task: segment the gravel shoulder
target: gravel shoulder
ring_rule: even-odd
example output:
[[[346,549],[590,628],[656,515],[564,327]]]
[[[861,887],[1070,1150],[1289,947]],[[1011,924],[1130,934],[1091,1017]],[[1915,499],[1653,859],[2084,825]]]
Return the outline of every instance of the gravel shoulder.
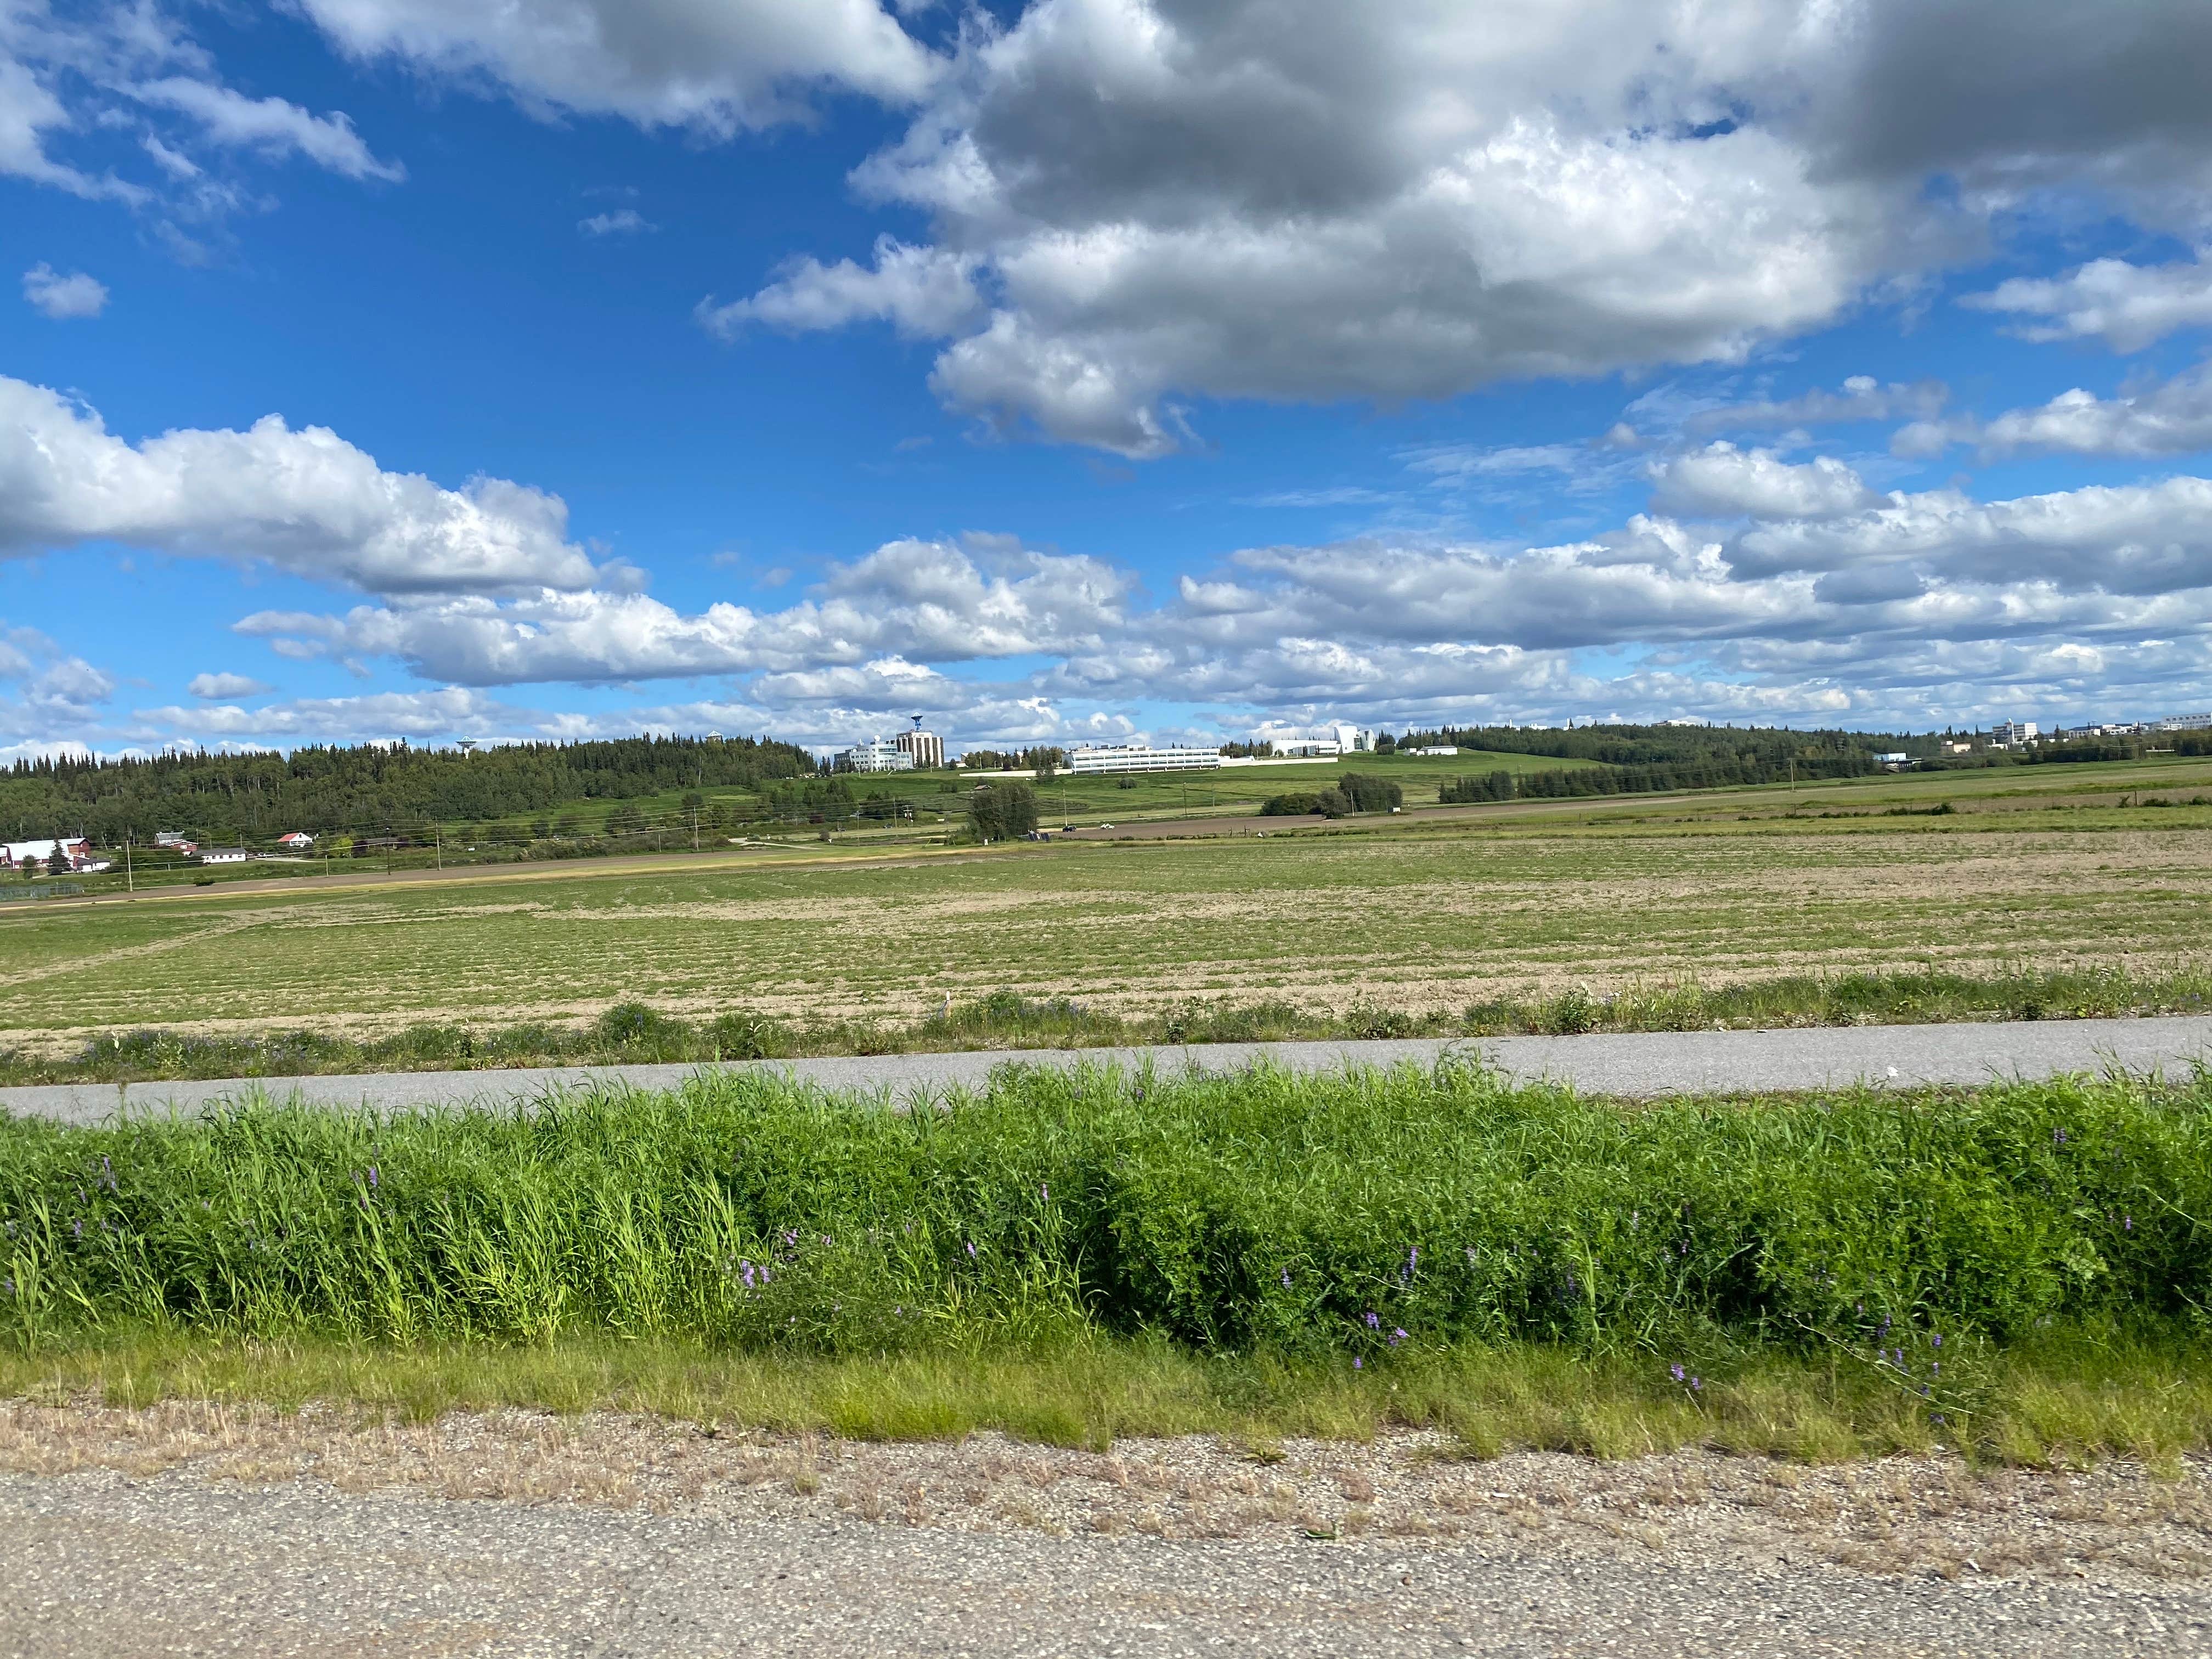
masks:
[[[1092,1654],[1161,1655],[2182,1653],[2212,1650],[2212,1470],[1985,1471],[1937,1458],[1814,1468],[1696,1452],[1609,1463],[1550,1454],[1464,1462],[1431,1436],[1251,1448],[1200,1438],[1124,1443],[1105,1455],[975,1437],[957,1444],[890,1444],[732,1435],[703,1425],[622,1415],[454,1414],[425,1425],[181,1402],[141,1410],[0,1401],[0,1654]]]
[[[720,1068],[775,1072],[829,1091],[882,1093],[901,1102],[981,1085],[1003,1064],[1150,1066],[1164,1072],[1231,1072],[1265,1061],[1309,1073],[1358,1066],[1431,1065],[1449,1051],[1476,1056],[1516,1079],[1566,1080],[1588,1094],[1628,1097],[1819,1090],[1867,1083],[1880,1086],[1958,1085],[2112,1070],[2185,1075],[2192,1065],[2212,1064],[2212,1015],[2060,1021],[1446,1039],[1414,1039],[998,1051],[791,1060]],[[709,1068],[687,1065],[628,1066],[95,1085],[0,1088],[0,1112],[86,1125],[112,1120],[119,1112],[185,1111],[254,1094],[334,1108],[526,1104],[553,1091],[611,1087],[672,1088]]]

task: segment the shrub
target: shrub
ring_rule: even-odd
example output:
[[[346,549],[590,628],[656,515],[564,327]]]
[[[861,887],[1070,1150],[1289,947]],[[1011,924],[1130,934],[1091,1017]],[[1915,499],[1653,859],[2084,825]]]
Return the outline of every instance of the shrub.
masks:
[[[1269,798],[1261,807],[1262,816],[1321,815],[1332,818],[1346,816],[1354,809],[1349,798],[1334,787],[1316,792],[1292,792]]]

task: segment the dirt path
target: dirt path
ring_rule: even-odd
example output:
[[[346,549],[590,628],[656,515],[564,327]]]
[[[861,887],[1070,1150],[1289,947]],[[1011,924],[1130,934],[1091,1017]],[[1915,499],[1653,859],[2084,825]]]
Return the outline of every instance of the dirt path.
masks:
[[[0,1653],[59,1659],[159,1653],[531,1655],[1235,1653],[1331,1656],[1591,1652],[1661,1655],[2199,1653],[2212,1632],[2212,1482],[2194,1467],[2161,1481],[2138,1469],[1979,1474],[1940,1458],[1817,1469],[1698,1452],[1610,1463],[1549,1454],[1468,1462],[1423,1436],[1249,1450],[1209,1439],[1123,1443],[1109,1455],[1018,1445],[989,1435],[956,1444],[898,1445],[708,1435],[698,1425],[630,1417],[461,1416],[406,1428],[183,1403],[136,1412],[0,1404]]]

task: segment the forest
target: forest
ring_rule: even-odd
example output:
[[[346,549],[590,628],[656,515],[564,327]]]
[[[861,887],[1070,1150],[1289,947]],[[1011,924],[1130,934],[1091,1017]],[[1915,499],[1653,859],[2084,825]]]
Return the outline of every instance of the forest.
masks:
[[[435,820],[494,819],[588,799],[629,799],[675,789],[749,787],[814,775],[817,765],[807,750],[772,738],[641,737],[612,740],[487,746],[471,752],[406,745],[310,746],[283,754],[170,752],[146,758],[23,760],[0,775],[0,840],[59,834],[82,835],[103,847],[174,830],[204,840],[263,841],[295,830],[318,834]]]

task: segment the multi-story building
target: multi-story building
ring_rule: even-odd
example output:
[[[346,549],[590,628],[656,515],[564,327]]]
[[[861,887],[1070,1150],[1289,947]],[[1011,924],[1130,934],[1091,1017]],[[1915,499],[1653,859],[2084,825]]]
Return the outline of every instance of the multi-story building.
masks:
[[[941,769],[945,764],[943,740],[939,735],[924,729],[921,725],[921,715],[912,716],[913,729],[898,733],[894,741],[898,750],[912,757],[913,769],[925,770]]]
[[[2172,732],[2212,729],[2212,712],[2168,717],[2157,721],[2156,729],[2161,732]]]
[[[1195,745],[1170,745],[1159,747],[1133,743],[1125,744],[1087,745],[1067,750],[1067,770],[1078,775],[1219,769],[1222,759],[1219,750]]]
[[[1990,748],[2007,749],[2025,746],[2036,741],[2039,729],[2035,722],[2009,720],[1997,723],[1991,728],[1989,742]]]
[[[916,764],[915,757],[895,742],[875,736],[838,754],[834,760],[836,769],[857,773],[878,773],[913,770]]]

